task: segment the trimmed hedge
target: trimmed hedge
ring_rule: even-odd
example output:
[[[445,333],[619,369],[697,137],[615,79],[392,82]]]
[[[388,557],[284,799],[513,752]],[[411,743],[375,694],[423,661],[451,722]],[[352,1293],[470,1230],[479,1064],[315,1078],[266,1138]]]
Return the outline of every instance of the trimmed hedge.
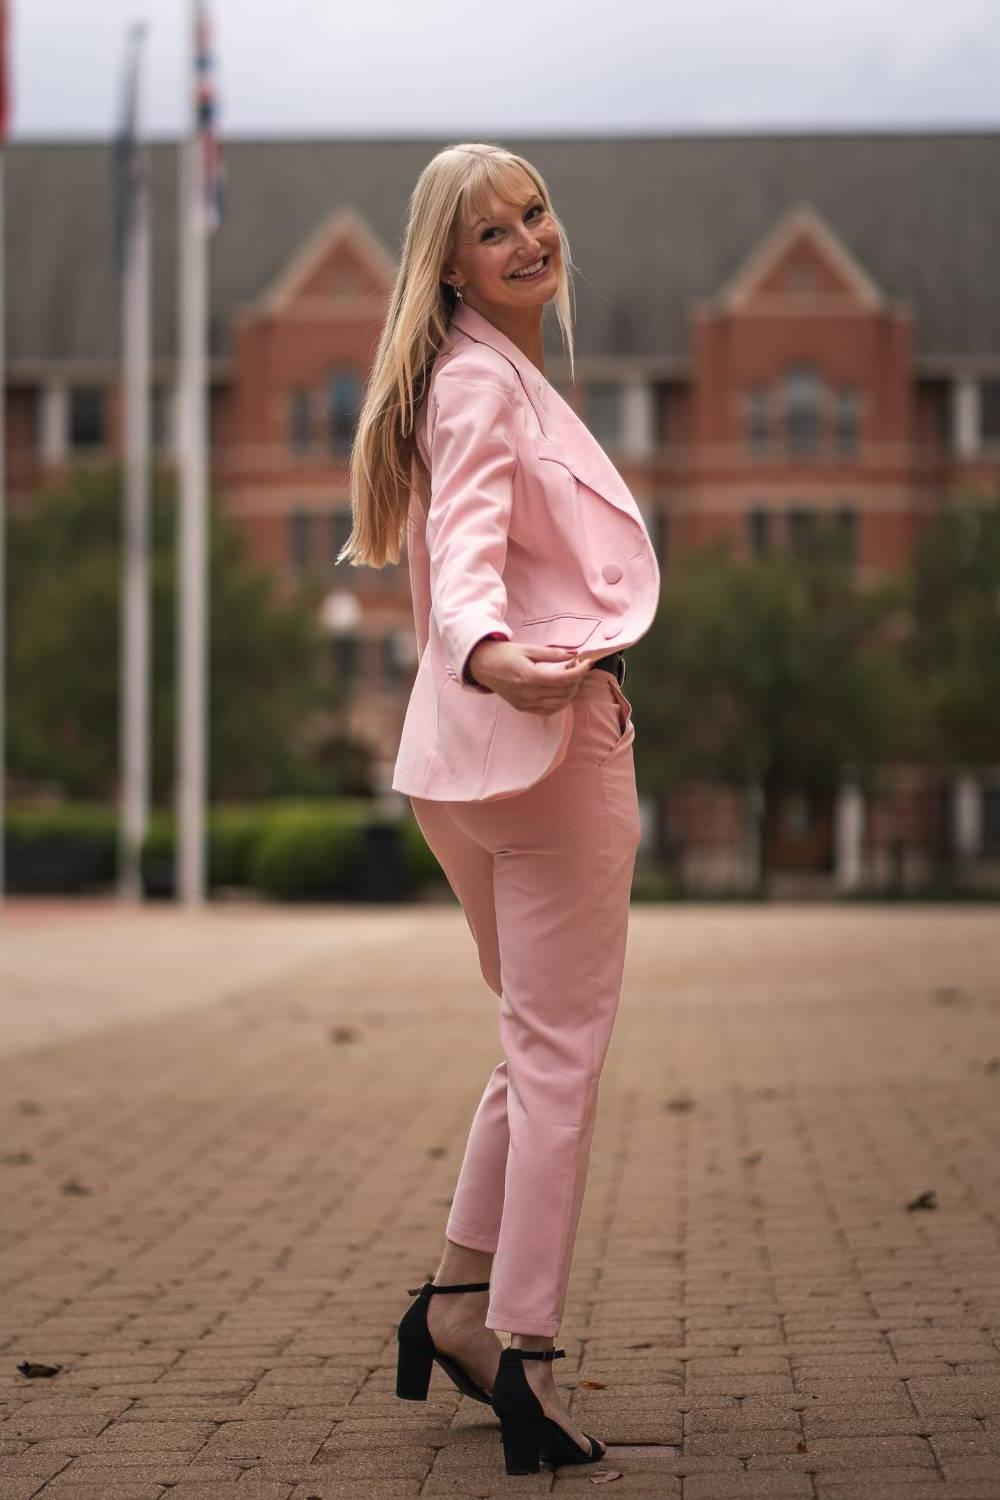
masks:
[[[250,889],[278,900],[400,900],[416,895],[423,885],[443,879],[438,865],[410,814],[391,821],[379,818],[372,803],[365,800],[303,801],[213,806],[207,818],[207,878],[210,889]],[[74,893],[114,886],[118,861],[118,819],[115,810],[100,806],[65,805],[52,809],[10,809],[5,819],[8,889],[24,893]],[[142,852],[144,889],[153,897],[173,894],[175,832],[173,815],[158,811],[151,816]]]

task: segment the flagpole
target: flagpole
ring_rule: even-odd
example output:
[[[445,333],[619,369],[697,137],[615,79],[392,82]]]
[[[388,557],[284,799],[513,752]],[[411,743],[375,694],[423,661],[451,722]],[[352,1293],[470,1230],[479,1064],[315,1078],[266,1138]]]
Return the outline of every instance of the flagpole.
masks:
[[[0,909],[4,908],[7,882],[6,860],[7,800],[7,634],[6,630],[7,610],[7,524],[6,413],[7,375],[6,364],[6,215],[5,211],[7,143],[10,131],[12,66],[10,60],[11,22],[9,0],[0,0]]]
[[[207,461],[207,350],[207,243],[204,209],[204,171],[195,94],[191,88],[190,131],[181,147],[180,236],[179,546],[178,633],[176,856],[176,892],[185,905],[201,905],[205,895],[206,702],[207,694],[206,645],[207,588],[206,545]],[[199,46],[200,0],[193,0],[191,9],[194,56]]]
[[[6,891],[6,823],[7,805],[6,790],[7,768],[6,741],[7,644],[5,624],[7,613],[6,564],[6,322],[5,283],[6,278],[5,223],[6,141],[0,138],[0,906],[4,904]]]
[[[122,301],[125,413],[124,587],[122,597],[120,756],[121,760],[119,895],[124,901],[142,901],[143,894],[141,855],[148,817],[149,787],[149,692],[150,654],[148,540],[150,435],[150,261],[151,247],[149,188],[142,133],[141,51],[146,29],[140,25],[133,30],[134,61],[134,178],[130,185],[130,212],[126,235]]]

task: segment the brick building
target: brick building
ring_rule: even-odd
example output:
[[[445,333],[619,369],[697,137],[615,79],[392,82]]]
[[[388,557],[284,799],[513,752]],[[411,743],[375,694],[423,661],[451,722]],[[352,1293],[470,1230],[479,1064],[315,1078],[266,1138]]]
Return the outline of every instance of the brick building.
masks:
[[[576,385],[555,335],[547,354],[547,372],[610,453],[642,506],[659,553],[665,588],[688,550],[725,534],[746,552],[799,544],[818,514],[833,514],[848,533],[862,580],[902,566],[923,523],[959,492],[1000,490],[1000,133],[858,134],[507,140],[542,169],[568,233],[576,272]],[[292,586],[309,574],[329,583],[323,613],[340,671],[353,682],[349,727],[374,746],[386,779],[416,661],[404,567],[380,571],[333,566],[349,526],[346,462],[358,403],[391,283],[409,193],[421,168],[444,141],[346,139],[227,143],[227,218],[211,246],[211,343],[213,490],[243,525],[253,550]],[[71,463],[104,462],[120,447],[119,316],[112,270],[111,152],[106,144],[20,144],[9,148],[8,476],[15,509]],[[864,808],[850,787],[829,807],[790,806],[778,866],[820,884],[918,877],[942,837],[982,870],[1000,857],[1000,777],[905,773],[890,804]],[[672,801],[669,827],[687,879],[714,888],[743,884],[757,856],[748,811],[717,791],[695,787]],[[161,459],[170,462],[176,428],[176,147],[154,146],[155,426]]]

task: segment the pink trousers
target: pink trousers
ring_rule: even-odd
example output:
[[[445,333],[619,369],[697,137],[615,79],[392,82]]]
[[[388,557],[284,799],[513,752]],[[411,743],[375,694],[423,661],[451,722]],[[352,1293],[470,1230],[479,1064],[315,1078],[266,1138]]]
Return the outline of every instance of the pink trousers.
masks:
[[[487,802],[443,802],[411,797],[415,818],[465,911],[485,980],[499,998],[499,1033],[504,1060],[493,1070],[474,1116],[446,1228],[449,1240],[495,1254],[486,1326],[514,1333],[556,1335],[561,1324],[573,1249],[585,1187],[601,1074],[620,997],[626,946],[631,882],[640,835],[632,746],[635,734],[631,706],[614,677],[603,669],[591,669],[572,700],[573,730],[564,762],[535,786],[514,796]]]

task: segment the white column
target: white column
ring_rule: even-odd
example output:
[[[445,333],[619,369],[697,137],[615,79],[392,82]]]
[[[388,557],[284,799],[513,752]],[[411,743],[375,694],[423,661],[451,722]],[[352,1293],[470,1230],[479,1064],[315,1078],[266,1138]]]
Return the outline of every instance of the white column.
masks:
[[[976,858],[982,847],[982,788],[978,778],[968,773],[960,773],[954,782],[953,811],[953,842],[957,855],[964,859]]]
[[[834,835],[835,883],[838,890],[845,891],[856,890],[861,882],[863,870],[863,844],[865,813],[865,804],[863,795],[858,787],[851,782],[840,787],[836,798]]]
[[[642,458],[651,454],[654,446],[654,422],[653,387],[649,381],[639,377],[633,377],[624,382],[622,394],[622,453],[629,457]]]
[[[979,453],[981,448],[981,429],[980,390],[978,382],[973,377],[963,376],[956,379],[952,388],[952,429],[953,451],[960,457],[972,457]]]
[[[41,408],[39,433],[40,459],[44,467],[61,467],[66,461],[68,450],[69,422],[69,399],[67,385],[62,381],[48,381],[40,391]]]

